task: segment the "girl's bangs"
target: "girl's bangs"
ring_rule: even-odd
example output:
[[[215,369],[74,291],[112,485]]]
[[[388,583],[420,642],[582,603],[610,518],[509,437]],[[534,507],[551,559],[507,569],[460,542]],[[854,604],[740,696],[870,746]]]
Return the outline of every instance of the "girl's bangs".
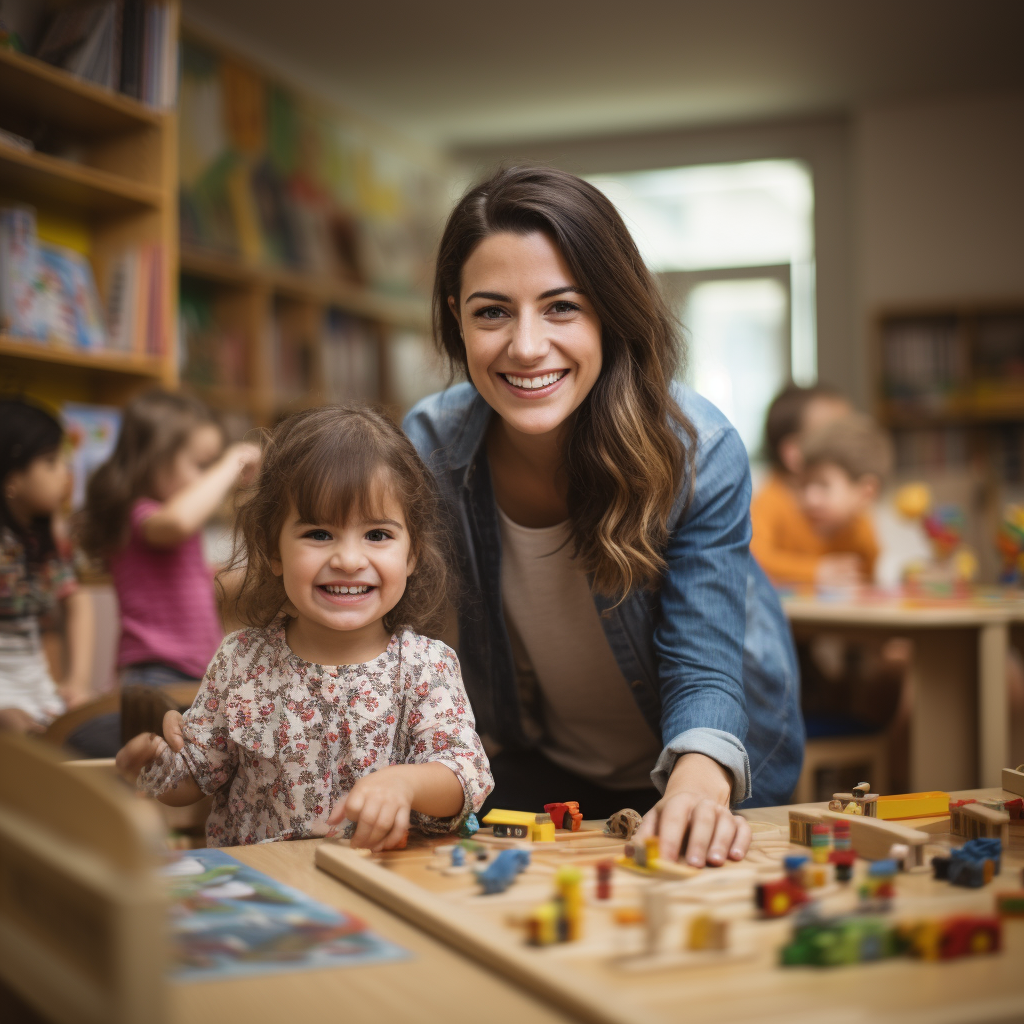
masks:
[[[391,486],[393,473],[384,460],[375,452],[366,450],[366,446],[357,446],[335,443],[312,448],[295,466],[286,492],[294,503],[299,518],[309,524],[344,525],[353,513],[366,520],[385,518],[384,507],[386,496],[395,489]]]

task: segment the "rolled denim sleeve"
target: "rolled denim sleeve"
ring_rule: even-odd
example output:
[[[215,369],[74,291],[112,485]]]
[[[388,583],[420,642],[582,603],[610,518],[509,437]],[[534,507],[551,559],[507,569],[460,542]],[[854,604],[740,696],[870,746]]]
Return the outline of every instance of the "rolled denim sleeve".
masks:
[[[743,744],[748,727],[743,680],[743,651],[746,622],[745,601],[750,554],[750,480],[747,454],[736,430],[726,422],[719,422],[699,438],[691,500],[671,534],[666,551],[667,568],[660,591],[661,615],[654,634],[662,708],[661,726],[664,749],[651,778],[662,789],[679,755],[689,752],[702,752],[722,764],[733,778],[732,802],[744,800],[750,791],[750,764]]]

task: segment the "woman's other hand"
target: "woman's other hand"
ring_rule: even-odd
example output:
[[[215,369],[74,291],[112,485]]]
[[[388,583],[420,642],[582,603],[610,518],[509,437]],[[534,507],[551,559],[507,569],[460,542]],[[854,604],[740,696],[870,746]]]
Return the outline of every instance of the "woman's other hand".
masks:
[[[691,866],[720,866],[727,859],[740,860],[747,854],[751,840],[750,826],[742,816],[733,814],[729,806],[732,784],[731,776],[713,759],[698,753],[688,753],[678,759],[669,780],[663,797],[645,816],[635,838],[641,842],[648,836],[658,835],[660,842],[660,856],[673,861],[678,860],[685,847],[685,859]]]

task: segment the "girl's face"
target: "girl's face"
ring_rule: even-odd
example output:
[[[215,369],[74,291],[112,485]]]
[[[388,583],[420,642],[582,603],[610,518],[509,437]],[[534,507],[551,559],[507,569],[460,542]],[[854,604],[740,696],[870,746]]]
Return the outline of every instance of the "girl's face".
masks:
[[[462,269],[460,298],[449,297],[449,305],[461,327],[471,382],[511,430],[539,436],[559,429],[580,405],[599,377],[602,365],[601,325],[589,300],[579,290],[560,251],[548,236],[540,232],[523,235],[502,232],[489,236],[477,246]]]
[[[174,456],[156,470],[153,480],[153,498],[162,502],[169,500],[174,494],[191,484],[209,468],[223,452],[223,438],[221,432],[215,425],[207,423],[195,427],[190,433],[185,443]]]
[[[66,459],[60,450],[34,458],[25,469],[10,473],[5,482],[5,497],[8,507],[16,517],[26,522],[38,516],[51,515],[57,512],[68,496],[70,481],[70,472]]]
[[[410,538],[401,504],[382,487],[374,518],[367,518],[354,508],[345,524],[303,522],[292,505],[280,533],[278,557],[271,559],[272,570],[281,578],[292,610],[303,625],[337,631],[372,630],[380,627],[380,620],[395,607],[405,592],[407,579],[415,567]]]

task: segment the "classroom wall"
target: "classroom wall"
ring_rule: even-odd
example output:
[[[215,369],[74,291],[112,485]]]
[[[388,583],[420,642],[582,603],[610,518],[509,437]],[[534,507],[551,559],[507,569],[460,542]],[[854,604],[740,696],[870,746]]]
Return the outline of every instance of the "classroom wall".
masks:
[[[856,218],[861,312],[865,326],[871,314],[881,307],[919,303],[1016,298],[1024,297],[1024,93],[937,99],[867,108],[856,117],[853,135],[857,203]]]

